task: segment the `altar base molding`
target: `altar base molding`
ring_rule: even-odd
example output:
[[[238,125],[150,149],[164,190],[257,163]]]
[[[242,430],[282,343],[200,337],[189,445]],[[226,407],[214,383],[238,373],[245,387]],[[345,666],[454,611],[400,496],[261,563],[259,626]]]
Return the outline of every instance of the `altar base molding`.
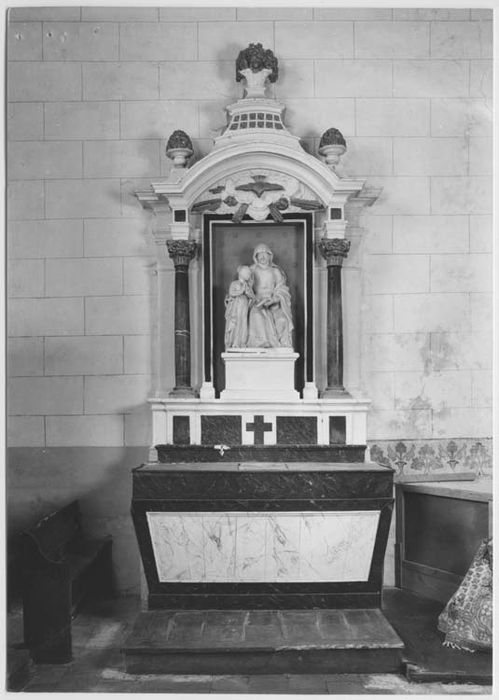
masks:
[[[225,445],[234,447],[240,445],[320,445],[363,446],[363,455],[366,443],[367,413],[370,402],[343,393],[331,398],[321,398],[302,399],[293,395],[292,400],[281,400],[277,397],[267,398],[261,396],[241,398],[242,389],[238,386],[234,391],[240,398],[227,399],[157,398],[150,400],[153,419],[153,442],[152,459],[159,459],[154,453],[158,445]]]
[[[140,613],[124,651],[126,672],[141,674],[197,674],[218,675],[230,673],[240,675],[293,673],[298,674],[364,673],[399,672],[403,643],[378,609],[362,610],[257,610],[176,612],[171,610]]]
[[[330,448],[317,448],[318,454],[304,462],[260,462],[257,455],[249,462],[227,461],[225,456],[208,463],[183,461],[191,448],[171,448],[166,452],[167,463],[145,465],[134,470],[132,511],[149,591],[147,612],[141,613],[124,647],[126,670],[131,673],[228,673],[346,673],[399,671],[403,644],[380,610],[383,563],[393,504],[393,471],[370,463],[333,463],[322,461]],[[263,454],[269,447],[253,447]]]

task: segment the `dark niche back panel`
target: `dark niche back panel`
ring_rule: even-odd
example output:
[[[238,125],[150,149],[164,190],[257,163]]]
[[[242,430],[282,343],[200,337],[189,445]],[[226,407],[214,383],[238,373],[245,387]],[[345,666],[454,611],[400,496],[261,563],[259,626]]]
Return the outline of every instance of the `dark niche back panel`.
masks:
[[[224,351],[225,307],[224,302],[228,287],[237,276],[237,266],[243,264],[252,265],[254,249],[259,243],[267,243],[274,254],[273,262],[283,269],[291,295],[294,328],[293,333],[293,346],[299,357],[295,364],[295,388],[301,392],[304,385],[305,330],[306,268],[306,235],[304,221],[290,222],[279,224],[264,222],[258,224],[248,223],[238,225],[228,222],[220,222],[213,225],[211,244],[213,322],[213,352],[214,384],[217,394],[225,388],[225,366],[221,355]],[[310,287],[309,294],[313,293]]]
[[[330,416],[329,421],[329,444],[346,444],[346,418],[343,416]]]
[[[201,444],[206,445],[224,444],[229,445],[240,445],[242,440],[241,417],[232,415],[206,416],[201,415]]]
[[[277,444],[312,445],[317,443],[317,418],[312,416],[276,416],[276,438]]]
[[[174,444],[181,445],[190,445],[190,421],[188,416],[173,416],[173,440]]]

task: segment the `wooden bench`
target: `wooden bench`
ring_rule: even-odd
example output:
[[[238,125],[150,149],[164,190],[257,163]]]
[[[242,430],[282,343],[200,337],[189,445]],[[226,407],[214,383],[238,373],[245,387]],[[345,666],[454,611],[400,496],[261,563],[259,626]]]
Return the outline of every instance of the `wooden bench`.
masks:
[[[97,539],[86,537],[82,532],[80,511],[78,501],[74,502],[44,518],[34,527],[22,533],[23,571],[23,598],[24,640],[34,661],[40,663],[66,663],[72,659],[71,621],[84,601],[90,596],[110,597],[114,595],[112,564],[112,538],[108,536]]]

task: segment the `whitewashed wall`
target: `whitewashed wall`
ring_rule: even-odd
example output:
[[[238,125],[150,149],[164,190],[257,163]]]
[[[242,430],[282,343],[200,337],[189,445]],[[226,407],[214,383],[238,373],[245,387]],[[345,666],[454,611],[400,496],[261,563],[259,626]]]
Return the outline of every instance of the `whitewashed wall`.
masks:
[[[315,154],[322,131],[331,126],[341,129],[349,148],[343,160],[344,175],[366,177],[370,185],[383,187],[383,193],[364,220],[366,230],[357,253],[362,270],[361,383],[374,404],[368,427],[370,440],[490,437],[491,433],[491,310],[492,26],[490,10],[153,8],[45,8],[10,10],[8,32],[8,225],[9,446],[22,449],[23,459],[47,466],[46,449],[58,450],[56,463],[64,462],[66,449],[73,448],[69,467],[75,485],[92,448],[101,450],[103,464],[114,463],[129,447],[149,444],[149,418],[145,401],[151,389],[152,260],[155,253],[147,232],[149,219],[133,197],[134,190],[167,173],[170,165],[164,154],[165,141],[175,128],[182,128],[193,137],[197,157],[204,155],[224,121],[223,107],[242,93],[234,78],[234,57],[253,40],[273,50],[280,61],[280,79],[273,90],[287,105],[287,125]],[[22,478],[14,475],[12,484],[25,517],[34,504]],[[51,483],[38,505],[64,498],[73,487]],[[120,518],[129,506],[123,497]]]

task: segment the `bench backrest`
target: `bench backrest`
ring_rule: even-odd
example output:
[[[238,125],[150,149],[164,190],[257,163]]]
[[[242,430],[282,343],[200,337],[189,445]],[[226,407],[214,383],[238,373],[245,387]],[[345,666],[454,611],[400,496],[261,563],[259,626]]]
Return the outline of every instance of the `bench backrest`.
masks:
[[[41,520],[35,526],[24,533],[30,540],[35,542],[41,554],[50,560],[55,560],[60,559],[66,545],[76,537],[81,530],[81,516],[78,501],[74,501],[68,505],[52,513]]]

